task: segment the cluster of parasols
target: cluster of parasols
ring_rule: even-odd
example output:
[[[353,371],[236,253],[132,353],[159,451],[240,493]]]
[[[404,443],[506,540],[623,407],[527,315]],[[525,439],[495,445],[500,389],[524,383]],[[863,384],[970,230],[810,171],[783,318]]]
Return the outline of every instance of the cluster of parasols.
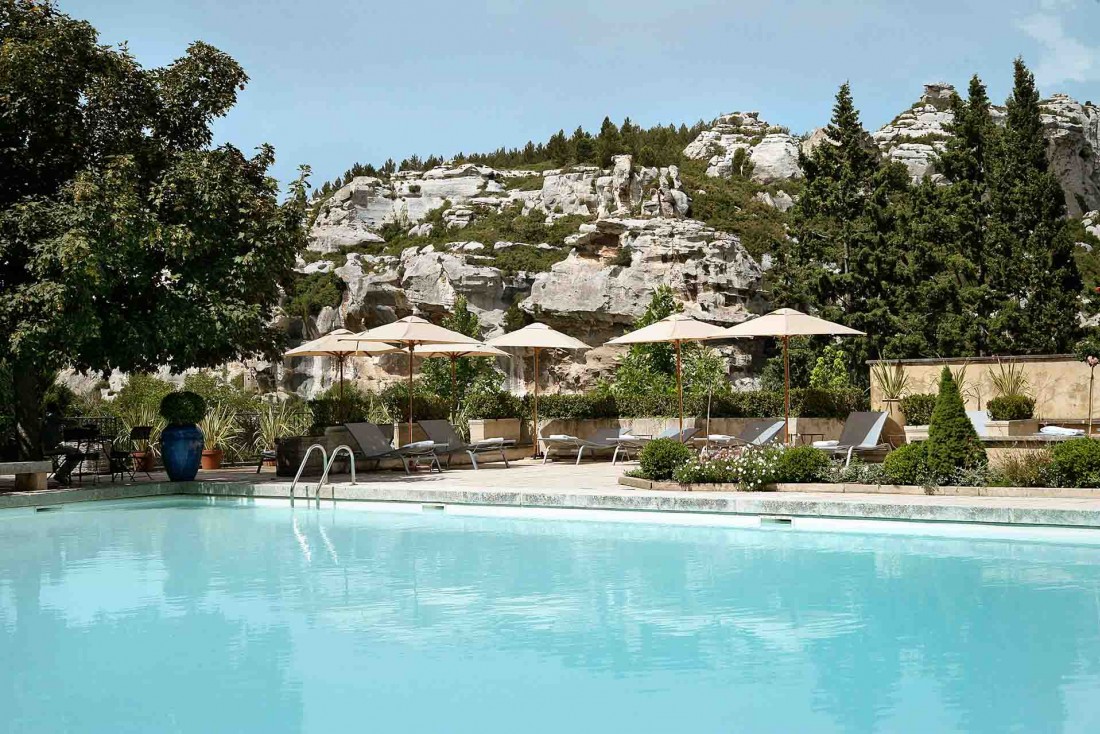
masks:
[[[538,322],[484,342],[442,327],[416,316],[409,316],[356,334],[342,328],[286,352],[287,357],[329,357],[338,362],[341,404],[343,400],[344,364],[349,357],[402,353],[408,354],[409,436],[413,426],[413,377],[414,357],[445,357],[451,360],[452,382],[455,378],[456,359],[467,357],[512,356],[501,348],[528,349],[533,350],[534,374],[533,426],[538,427],[538,363],[540,351],[544,349],[565,350],[591,349],[589,345]],[[678,313],[609,341],[613,345],[649,343],[671,343],[675,346],[680,428],[682,433],[684,416],[683,403],[681,343],[738,338],[775,337],[782,339],[785,371],[785,414],[784,443],[789,442],[790,400],[789,341],[792,336],[826,335],[865,335],[863,332],[791,309],[783,308],[728,328],[722,328]]]

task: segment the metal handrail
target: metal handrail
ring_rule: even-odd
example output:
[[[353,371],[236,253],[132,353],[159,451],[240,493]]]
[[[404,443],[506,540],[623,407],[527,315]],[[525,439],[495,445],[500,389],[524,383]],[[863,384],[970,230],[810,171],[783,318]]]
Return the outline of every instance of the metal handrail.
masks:
[[[296,484],[297,484],[304,470],[306,464],[310,456],[314,449],[320,450],[322,454],[322,462],[324,469],[323,478],[327,476],[329,464],[328,454],[322,444],[312,444],[307,450],[301,462],[290,489],[290,502],[292,506],[294,505]],[[317,494],[319,500],[320,485],[318,485]]]
[[[349,457],[351,472],[351,485],[356,484],[355,458],[353,450],[346,444],[337,447],[333,450],[327,461],[324,471],[316,489],[315,498],[318,504],[320,500],[320,493],[323,485],[327,480],[331,468],[341,451],[346,452]],[[335,485],[333,485],[332,494],[333,501],[335,501]]]

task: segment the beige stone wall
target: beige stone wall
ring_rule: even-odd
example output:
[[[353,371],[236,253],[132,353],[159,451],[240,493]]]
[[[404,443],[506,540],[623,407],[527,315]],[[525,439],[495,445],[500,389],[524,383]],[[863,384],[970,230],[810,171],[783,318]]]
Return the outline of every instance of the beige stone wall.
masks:
[[[1052,355],[1029,357],[1002,357],[1002,361],[1020,364],[1028,376],[1032,394],[1036,401],[1036,418],[1047,421],[1084,421],[1087,416],[1088,395],[1090,370],[1088,366],[1069,355]],[[942,367],[945,363],[954,370],[966,364],[965,395],[967,409],[985,409],[988,401],[997,395],[990,379],[990,370],[997,367],[997,358],[972,358],[968,360],[959,359],[937,360],[902,360],[909,382],[909,392],[936,392]],[[874,409],[884,409],[879,388],[872,379],[871,404]],[[1094,398],[1094,407],[1100,402],[1099,395]],[[1100,394],[1100,382],[1095,390]]]

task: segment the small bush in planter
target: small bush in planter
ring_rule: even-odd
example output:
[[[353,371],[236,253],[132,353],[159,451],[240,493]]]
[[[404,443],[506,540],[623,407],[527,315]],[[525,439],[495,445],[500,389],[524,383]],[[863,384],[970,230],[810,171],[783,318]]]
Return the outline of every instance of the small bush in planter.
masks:
[[[655,439],[647,444],[642,450],[639,458],[640,468],[646,478],[655,481],[667,481],[673,478],[674,471],[694,457],[694,452],[690,446],[673,439]]]
[[[936,403],[936,395],[923,393],[908,395],[901,399],[900,406],[907,425],[917,426],[928,425]]]
[[[930,482],[930,473],[927,460],[927,453],[928,443],[923,441],[904,445],[890,452],[886,457],[883,463],[883,480],[888,483],[899,485],[923,485]]]
[[[187,391],[171,392],[162,399],[160,407],[160,415],[171,425],[189,425],[198,423],[206,416],[206,404],[203,398],[194,392]]]
[[[1065,487],[1100,487],[1100,441],[1088,438],[1081,438],[1067,441],[1055,445],[1051,451],[1051,457],[1047,472],[1049,482],[1052,486]]]
[[[775,482],[790,483],[803,483],[828,481],[831,465],[829,457],[825,452],[810,446],[800,446],[784,449],[779,453],[778,464],[775,477]]]
[[[1025,420],[1033,417],[1035,401],[1026,395],[1004,395],[991,399],[987,405],[991,420],[998,421]]]

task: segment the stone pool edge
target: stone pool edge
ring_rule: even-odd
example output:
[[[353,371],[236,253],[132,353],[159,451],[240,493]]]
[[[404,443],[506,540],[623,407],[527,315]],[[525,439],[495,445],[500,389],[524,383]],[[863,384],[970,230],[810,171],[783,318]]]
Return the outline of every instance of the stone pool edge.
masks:
[[[486,490],[428,487],[403,487],[385,484],[336,484],[324,490],[322,501],[331,501],[334,492],[337,500],[358,501],[509,506],[596,510],[674,512],[833,519],[903,521],[1051,527],[1100,528],[1100,501],[1032,497],[1026,505],[1017,498],[982,498],[879,495],[871,496],[720,492],[597,490],[534,491],[520,488]],[[0,509],[51,506],[72,503],[180,495],[193,496],[288,499],[290,483],[270,482],[195,481],[186,483],[169,482],[0,494]],[[309,507],[303,493],[312,491],[315,485],[301,485],[300,504]]]

